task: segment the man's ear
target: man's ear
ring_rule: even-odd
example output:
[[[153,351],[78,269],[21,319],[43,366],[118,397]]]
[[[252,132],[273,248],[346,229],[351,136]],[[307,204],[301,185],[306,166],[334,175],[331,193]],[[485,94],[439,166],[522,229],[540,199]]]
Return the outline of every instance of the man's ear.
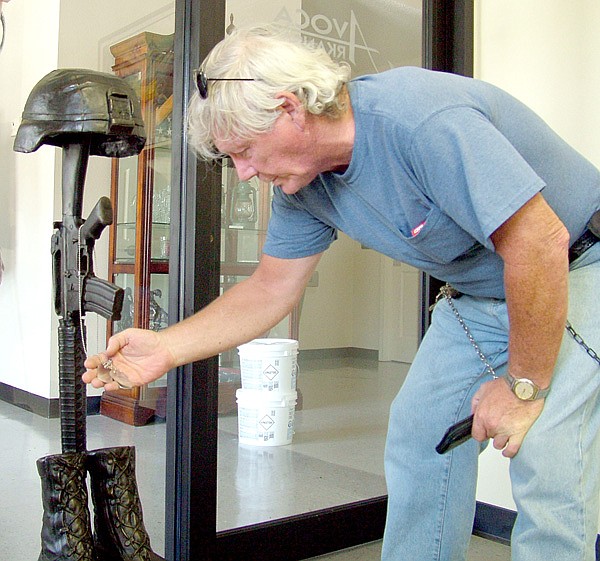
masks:
[[[280,92],[275,95],[275,98],[281,100],[281,104],[278,109],[288,114],[296,126],[303,130],[305,125],[306,112],[302,103],[296,95],[290,92]]]

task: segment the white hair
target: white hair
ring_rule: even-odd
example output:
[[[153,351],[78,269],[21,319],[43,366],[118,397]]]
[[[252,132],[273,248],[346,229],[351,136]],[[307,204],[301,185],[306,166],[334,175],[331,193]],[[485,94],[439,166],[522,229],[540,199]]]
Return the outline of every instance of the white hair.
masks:
[[[215,46],[202,64],[202,68],[209,80],[207,99],[202,99],[196,91],[189,102],[188,123],[189,143],[202,158],[214,159],[222,156],[214,146],[215,137],[221,140],[248,140],[271,129],[279,115],[278,107],[283,103],[275,95],[283,91],[295,94],[309,113],[337,119],[346,109],[345,96],[340,95],[344,86],[350,78],[350,70],[348,64],[334,62],[323,49],[310,47],[293,38],[288,30],[266,26],[236,30]],[[242,78],[247,80],[212,81],[216,78]]]

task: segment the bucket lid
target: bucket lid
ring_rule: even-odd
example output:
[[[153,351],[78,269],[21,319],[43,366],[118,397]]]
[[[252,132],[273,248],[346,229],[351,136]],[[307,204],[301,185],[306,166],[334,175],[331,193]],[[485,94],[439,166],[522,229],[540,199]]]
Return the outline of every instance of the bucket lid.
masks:
[[[267,392],[256,390],[238,389],[236,392],[236,399],[238,404],[261,406],[273,406],[286,407],[297,402],[297,391],[285,392]]]
[[[238,347],[239,354],[251,353],[254,355],[275,353],[286,352],[296,354],[298,350],[298,341],[293,339],[269,338],[259,338],[251,341]]]

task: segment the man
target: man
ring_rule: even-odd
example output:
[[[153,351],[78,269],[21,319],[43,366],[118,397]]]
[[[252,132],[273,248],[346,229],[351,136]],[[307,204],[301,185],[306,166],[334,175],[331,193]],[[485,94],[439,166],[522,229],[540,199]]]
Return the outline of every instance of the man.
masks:
[[[457,292],[436,304],[431,325],[391,411],[385,461],[389,501],[383,560],[465,560],[474,513],[477,457],[488,438],[511,459],[511,478],[518,514],[512,542],[513,560],[593,561],[598,522],[600,479],[596,463],[600,453],[599,365],[572,336],[564,336],[566,316],[590,346],[600,348],[597,320],[600,304],[593,291],[600,281],[600,245],[585,226],[600,205],[600,173],[552,132],[536,115],[506,93],[480,81],[413,68],[402,68],[348,82],[348,68],[334,63],[321,51],[313,51],[259,29],[237,32],[215,47],[197,74],[198,91],[190,105],[190,142],[203,158],[231,157],[242,181],[256,176],[275,185],[272,216],[261,262],[254,274],[195,315],[158,333],[130,329],[112,337],[104,354],[87,359],[84,379],[95,387],[118,388],[116,380],[134,385],[149,383],[177,365],[208,357],[257,337],[286,316],[300,297],[321,256],[340,229],[369,247],[424,270],[452,284]],[[446,427],[474,412],[473,440],[442,456],[434,448]],[[111,358],[111,373],[100,366]]]

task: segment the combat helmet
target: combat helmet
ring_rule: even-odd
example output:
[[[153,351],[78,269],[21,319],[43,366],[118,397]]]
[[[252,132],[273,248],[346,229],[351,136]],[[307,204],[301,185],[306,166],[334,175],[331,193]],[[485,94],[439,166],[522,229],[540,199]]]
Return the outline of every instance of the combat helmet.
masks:
[[[20,152],[34,152],[44,143],[60,147],[73,143],[81,142],[81,135],[90,135],[90,155],[113,157],[124,157],[138,154],[144,146],[146,138],[139,100],[133,88],[123,79],[114,75],[85,69],[58,69],[49,73],[34,86],[27,100],[14,144],[14,150]]]

